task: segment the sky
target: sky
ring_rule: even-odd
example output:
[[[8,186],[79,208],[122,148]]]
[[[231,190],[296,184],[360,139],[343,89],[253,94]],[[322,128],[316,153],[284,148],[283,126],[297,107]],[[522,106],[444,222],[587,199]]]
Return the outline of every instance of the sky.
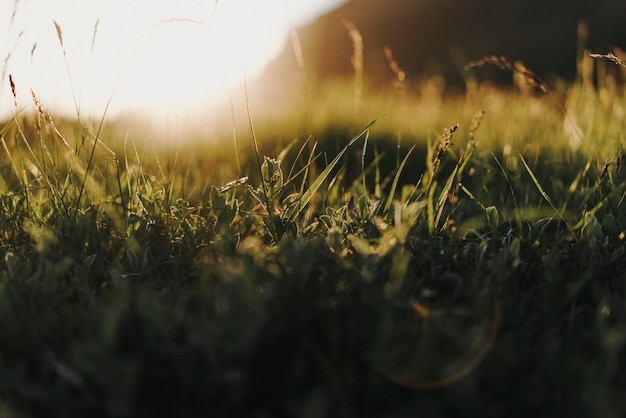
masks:
[[[129,110],[152,113],[182,111],[187,107],[213,100],[228,94],[229,89],[243,82],[244,73],[250,81],[280,51],[287,41],[291,30],[342,4],[346,0],[180,0],[174,1],[136,0],[0,0],[0,82],[0,118],[10,117],[18,111],[35,110],[31,90],[37,96],[46,112],[93,119],[101,116],[109,103],[108,115],[113,117]],[[12,96],[9,74],[14,82],[17,100]]]

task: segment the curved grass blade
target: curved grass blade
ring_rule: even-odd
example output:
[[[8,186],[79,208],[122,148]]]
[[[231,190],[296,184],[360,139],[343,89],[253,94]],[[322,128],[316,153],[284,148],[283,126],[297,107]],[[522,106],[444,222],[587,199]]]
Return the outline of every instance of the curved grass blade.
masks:
[[[293,222],[300,215],[304,208],[309,202],[333,169],[347,151],[349,147],[353,145],[357,141],[364,136],[368,135],[369,130],[374,123],[379,119],[377,118],[371,122],[349,141],[347,145],[342,149],[328,165],[318,176],[305,193],[301,197],[291,213],[288,220],[289,222]]]
[[[626,183],[621,183],[618,187],[605,196],[590,210],[586,214],[587,216],[591,216],[596,214],[603,206],[609,203],[611,198],[616,195],[622,195],[626,187]],[[583,227],[586,219],[584,215],[571,229],[571,230],[575,231]]]
[[[446,201],[451,190],[459,168],[458,164],[448,178],[439,196],[437,206],[437,213],[434,222],[433,227],[438,229],[439,224],[443,211]]]
[[[554,210],[561,220],[567,222],[561,213],[561,212],[555,205],[549,196],[545,191],[531,169],[521,154],[518,154],[526,170],[530,175],[533,182],[542,196]]]
[[[407,153],[403,160],[399,166],[394,178],[383,210],[384,214],[388,212],[391,206],[393,199],[399,180],[400,176],[409,157],[414,150],[416,146],[414,145]]]
[[[517,226],[520,231],[522,230],[522,224],[521,213],[519,208],[514,190],[510,180],[503,166],[496,156],[492,151],[489,151],[492,157],[500,169],[509,187],[513,201],[514,207]]]

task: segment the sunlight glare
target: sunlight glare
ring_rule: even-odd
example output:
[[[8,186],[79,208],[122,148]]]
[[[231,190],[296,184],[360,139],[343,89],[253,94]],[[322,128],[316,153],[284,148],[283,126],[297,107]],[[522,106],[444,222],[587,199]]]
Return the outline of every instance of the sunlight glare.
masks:
[[[0,7],[0,27],[7,28],[0,36],[0,59],[3,63],[0,97],[0,117],[6,117],[16,112],[8,81],[9,73],[14,77],[19,109],[32,109],[31,88],[41,100],[46,110],[64,114],[94,117],[101,116],[110,100],[109,114],[114,115],[129,109],[150,113],[176,111],[226,95],[230,87],[243,83],[244,72],[249,80],[261,72],[264,66],[286,44],[289,29],[342,2],[338,0],[313,1],[281,0],[188,0],[173,2],[102,0],[88,2],[80,0],[19,0],[12,2],[5,1]],[[62,31],[63,47],[59,41],[53,21],[58,23]]]

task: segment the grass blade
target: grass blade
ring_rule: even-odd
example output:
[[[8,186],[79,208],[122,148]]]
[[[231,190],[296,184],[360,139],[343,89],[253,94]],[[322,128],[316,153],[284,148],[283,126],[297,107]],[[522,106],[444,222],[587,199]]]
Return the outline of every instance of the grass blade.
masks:
[[[497,164],[501,171],[509,187],[513,201],[516,218],[516,222],[517,224],[518,230],[522,231],[522,223],[520,210],[518,205],[516,196],[513,187],[507,174],[502,164],[493,152],[490,151],[491,156]]]
[[[549,196],[545,191],[531,169],[521,154],[518,154],[526,170],[529,174],[533,182],[542,196],[554,210],[561,220],[567,222],[563,216],[560,211],[555,205]]]
[[[437,209],[437,214],[434,220],[433,228],[437,228],[439,224],[442,215],[446,200],[447,199],[451,189],[452,189],[453,183],[459,169],[458,164],[448,178],[441,192],[438,200]]]
[[[583,216],[571,229],[575,231],[581,228],[584,224],[588,216],[595,215],[602,207],[610,202],[610,199],[616,195],[622,195],[626,187],[626,183],[622,183],[615,189],[611,192],[604,196],[604,198],[599,201],[593,208],[586,213],[587,216]]]
[[[407,153],[403,160],[399,166],[394,178],[383,210],[384,214],[388,212],[391,206],[395,192],[396,191],[400,176],[409,157],[414,150],[416,146],[414,145]]]
[[[305,193],[301,197],[289,217],[288,221],[293,222],[300,214],[304,208],[309,202],[333,169],[347,151],[350,146],[351,146],[362,137],[367,135],[371,127],[378,119],[378,118],[371,122],[349,141],[348,143],[318,176]]]

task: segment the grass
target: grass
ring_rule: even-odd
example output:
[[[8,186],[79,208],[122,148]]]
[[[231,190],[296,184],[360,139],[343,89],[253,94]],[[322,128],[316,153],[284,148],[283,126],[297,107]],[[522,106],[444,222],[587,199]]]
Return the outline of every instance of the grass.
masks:
[[[479,64],[495,64],[522,76],[515,89],[496,88],[468,77],[466,93],[450,93],[436,76],[411,88],[390,51],[386,52],[396,79],[387,88],[373,88],[363,78],[319,86],[304,105],[264,115],[248,100],[250,124],[226,128],[224,135],[211,142],[187,138],[177,143],[149,143],[126,133],[120,125],[54,119],[39,104],[37,115],[18,115],[3,125],[0,170],[0,374],[1,416],[133,416],[390,416],[624,416],[626,233],[624,151],[626,126],[624,86],[608,76],[594,80],[584,73],[577,82],[554,89],[528,69],[491,56]],[[605,55],[610,62],[592,61],[599,68],[620,63]]]

